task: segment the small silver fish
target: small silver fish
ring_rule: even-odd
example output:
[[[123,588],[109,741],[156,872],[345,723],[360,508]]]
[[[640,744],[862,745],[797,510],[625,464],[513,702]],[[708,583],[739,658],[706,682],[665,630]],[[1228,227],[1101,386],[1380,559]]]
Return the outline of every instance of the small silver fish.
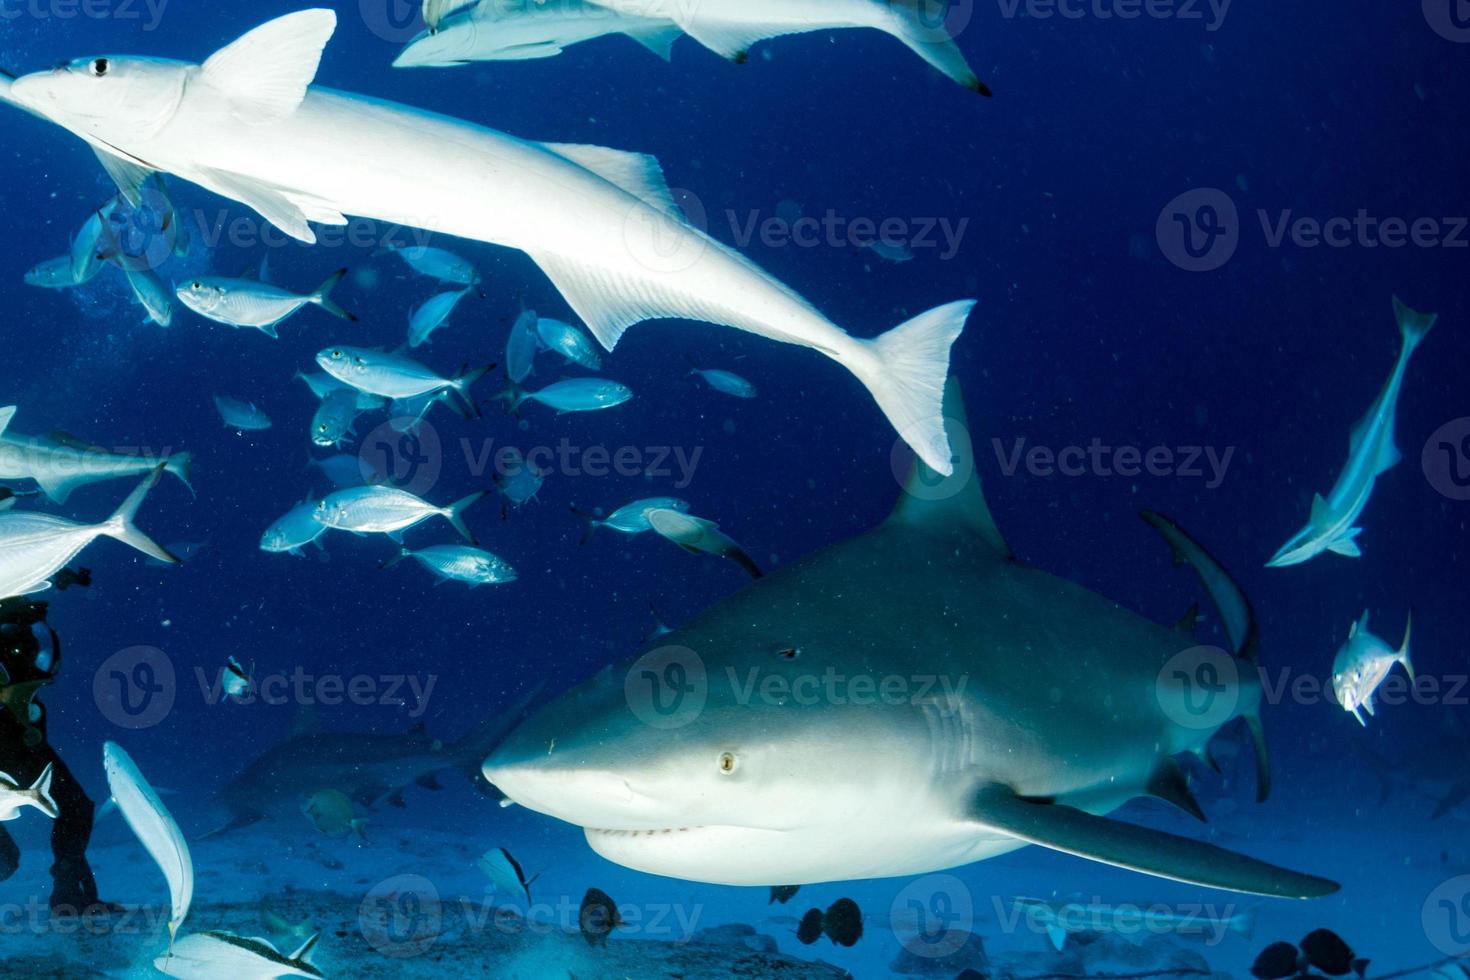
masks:
[[[473,588],[486,584],[503,584],[515,581],[518,575],[509,564],[497,556],[477,548],[460,545],[438,545],[418,550],[402,549],[398,557],[386,563],[383,567],[388,568],[406,558],[412,558],[438,576],[440,582],[453,580],[467,583]]]
[[[647,517],[651,510],[668,510],[687,513],[690,505],[682,499],[671,497],[652,497],[633,501],[618,508],[603,519],[582,515],[587,522],[587,528],[581,542],[585,544],[600,528],[607,528],[632,537],[653,530]]]
[[[386,248],[395,254],[416,274],[436,279],[441,282],[469,286],[481,283],[481,276],[470,262],[446,250],[428,246],[401,246],[389,244]]]
[[[308,501],[297,505],[272,524],[261,536],[260,550],[272,553],[288,553],[299,557],[303,556],[302,548],[309,544],[316,543],[329,528],[315,519],[317,503]],[[351,460],[355,469],[357,464],[356,457],[343,457]]]
[[[475,538],[463,521],[463,512],[487,494],[483,491],[474,493],[447,507],[437,507],[406,491],[390,486],[365,486],[339,490],[320,500],[315,511],[315,519],[326,526],[356,533],[383,533],[396,537],[406,530],[434,516],[445,517],[471,544],[475,543]]]
[[[387,399],[377,395],[359,391],[324,372],[315,372],[309,375],[297,370],[294,377],[304,382],[315,397],[322,401],[335,391],[354,391],[357,396],[356,407],[358,411],[374,411],[387,406]]]
[[[245,431],[252,431],[269,429],[272,423],[268,416],[254,404],[225,396],[215,395],[213,399],[219,414],[227,427]]]
[[[246,671],[235,657],[230,656],[222,673],[221,685],[224,693],[229,696],[239,697],[245,694],[253,684],[252,675],[254,667],[253,663],[250,671]]]
[[[1359,709],[1366,710],[1370,717],[1375,713],[1374,694],[1387,677],[1395,663],[1402,664],[1412,684],[1416,682],[1409,650],[1412,614],[1407,618],[1402,645],[1396,650],[1368,630],[1369,613],[1365,610],[1360,620],[1351,625],[1348,638],[1335,656],[1332,678],[1333,688],[1339,704],[1365,727],[1367,723]]]
[[[523,382],[531,373],[540,344],[538,325],[539,319],[534,310],[524,310],[511,328],[506,347],[506,361],[507,373],[511,381],[516,384]]]
[[[704,369],[694,368],[691,373],[698,376],[713,390],[742,399],[752,399],[757,397],[757,390],[753,384],[741,376],[728,371],[717,369]]]
[[[539,318],[536,327],[541,344],[548,350],[558,353],[571,362],[591,370],[601,370],[602,360],[596,347],[586,334],[572,325],[555,319]]]
[[[445,325],[460,301],[473,290],[473,286],[460,290],[441,293],[432,297],[411,313],[408,331],[408,343],[410,348],[416,348],[429,342],[433,333]]]
[[[314,444],[321,447],[338,448],[344,443],[349,435],[356,435],[352,428],[357,410],[358,392],[345,388],[328,394],[322,401],[311,422],[311,437]]]
[[[561,413],[596,411],[612,408],[625,403],[633,398],[633,392],[627,386],[614,381],[597,378],[577,378],[557,382],[539,391],[529,392],[513,387],[500,396],[508,401],[509,411],[516,412],[525,401],[533,401],[547,406]]]
[[[334,347],[318,352],[317,362],[327,374],[358,390],[395,400],[406,400],[452,390],[460,397],[472,415],[478,412],[469,396],[470,387],[490,370],[490,366],[466,370],[451,378],[440,376],[419,362],[398,354],[355,347]]]
[[[329,294],[347,274],[346,268],[337,271],[310,294],[297,294],[257,279],[245,278],[199,277],[180,284],[175,291],[178,299],[191,310],[213,321],[235,327],[257,329],[273,339],[278,337],[277,325],[309,304],[314,304],[343,319],[354,322],[358,319],[332,300]]]
[[[518,450],[512,448],[497,459],[494,481],[504,501],[516,507],[522,506],[534,498],[544,483],[545,475],[528,462]]]
[[[68,254],[40,262],[25,273],[24,280],[26,284],[42,288],[59,289],[69,288],[78,285],[72,274],[72,257]]]

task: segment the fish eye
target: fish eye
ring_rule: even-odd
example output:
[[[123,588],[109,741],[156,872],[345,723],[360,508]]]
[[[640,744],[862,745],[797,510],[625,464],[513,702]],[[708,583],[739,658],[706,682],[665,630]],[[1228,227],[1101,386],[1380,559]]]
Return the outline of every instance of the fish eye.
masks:
[[[734,753],[726,751],[720,755],[718,762],[720,772],[724,775],[728,775],[732,774],[736,771],[738,764],[738,760]]]
[[[95,58],[89,65],[89,72],[94,77],[104,77],[108,72],[110,66],[108,58]]]
[[[777,651],[778,658],[786,660],[795,660],[800,654],[800,648],[795,646],[783,648]]]

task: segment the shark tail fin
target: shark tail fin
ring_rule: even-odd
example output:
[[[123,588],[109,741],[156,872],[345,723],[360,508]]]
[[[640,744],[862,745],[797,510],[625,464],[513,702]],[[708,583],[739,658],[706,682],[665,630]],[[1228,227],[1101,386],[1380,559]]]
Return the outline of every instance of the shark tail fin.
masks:
[[[330,298],[331,293],[347,274],[348,268],[340,268],[329,277],[311,294],[310,302],[320,306],[329,313],[350,322],[357,322],[359,318]]]
[[[482,725],[448,747],[452,758],[451,767],[464,774],[476,788],[488,793],[492,788],[482,773],[482,764],[508,735],[529,715],[531,706],[546,686],[543,681],[536,684],[507,710],[490,716]]]
[[[1402,335],[1406,352],[1410,352],[1419,345],[1437,322],[1437,314],[1428,314],[1417,312],[1403,303],[1398,297],[1393,296],[1393,305],[1395,316]]]
[[[963,330],[975,301],[958,301],[928,311],[865,343],[875,357],[875,363],[854,370],[898,433],[933,471],[945,477],[954,472],[950,445],[945,433],[942,406],[951,348]]]
[[[1398,652],[1398,660],[1404,667],[1412,685],[1417,683],[1415,671],[1410,658],[1410,644],[1412,624],[1412,609],[1410,609],[1407,616],[1405,630],[1402,642]]]
[[[986,97],[993,95],[990,88],[974,73],[947,27],[949,0],[894,0],[890,4],[891,13],[896,20],[896,27],[890,33],[931,66],[961,86]]]
[[[169,564],[179,564],[179,559],[155,542],[134,524],[136,514],[147,494],[158,482],[167,464],[159,464],[139,485],[99,529],[101,533],[120,541],[157,560]]]

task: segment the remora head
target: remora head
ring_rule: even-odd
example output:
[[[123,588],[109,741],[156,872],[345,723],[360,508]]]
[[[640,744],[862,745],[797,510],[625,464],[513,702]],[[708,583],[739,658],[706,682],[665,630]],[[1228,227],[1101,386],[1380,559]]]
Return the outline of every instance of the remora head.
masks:
[[[821,635],[798,636],[777,617],[759,616],[760,602],[740,604],[747,616],[739,628],[734,617],[720,617],[661,638],[661,645],[580,685],[525,723],[484,763],[484,777],[517,803],[585,828],[589,845],[608,860],[650,873],[728,884],[822,881],[834,847],[848,856],[863,825],[894,825],[931,790],[922,748],[929,735],[921,712],[909,705],[888,709],[836,703],[816,689],[787,688],[798,676],[819,676],[827,663]],[[775,678],[794,696],[773,695],[761,685]]]
[[[444,23],[437,32],[423,32],[409,42],[393,61],[394,68],[430,67],[454,67],[469,64],[476,59],[476,42],[477,22],[473,17],[457,16]]]
[[[179,61],[132,57],[99,56],[67,62],[51,70],[26,75],[14,81],[10,94],[21,104],[89,141],[117,147],[155,135],[172,117],[183,96],[186,81],[198,68]]]

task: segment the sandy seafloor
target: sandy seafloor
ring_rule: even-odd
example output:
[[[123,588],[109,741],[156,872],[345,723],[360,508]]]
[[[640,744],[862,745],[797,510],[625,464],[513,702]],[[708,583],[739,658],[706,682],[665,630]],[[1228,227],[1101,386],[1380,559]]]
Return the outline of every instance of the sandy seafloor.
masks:
[[[1462,812],[1431,823],[1422,797],[1394,798],[1381,808],[1372,799],[1358,812],[1314,812],[1307,804],[1299,820],[1277,824],[1289,806],[1280,800],[1259,807],[1217,799],[1212,827],[1197,829],[1162,808],[1137,803],[1125,815],[1248,850],[1257,856],[1336,875],[1345,886],[1339,896],[1313,903],[1244,899],[1135,876],[1031,849],[945,873],[915,878],[807,886],[786,907],[769,905],[766,890],[704,886],[644,875],[611,865],[588,850],[578,831],[523,810],[482,803],[480,828],[428,825],[477,808],[463,782],[436,793],[410,789],[406,807],[373,810],[366,840],[324,838],[303,819],[273,819],[193,847],[197,896],[183,932],[217,928],[270,937],[260,915],[262,898],[287,921],[311,920],[323,933],[314,962],[330,977],[654,978],[956,976],[965,965],[996,978],[1104,976],[1155,977],[1245,977],[1256,953],[1268,943],[1328,925],[1372,961],[1371,977],[1442,959],[1425,901],[1446,881],[1470,872],[1470,838]],[[167,947],[167,890],[162,876],[114,813],[99,823],[93,855],[104,897],[136,908],[107,922],[52,921],[12,901],[5,906],[3,975],[65,978],[157,976],[149,961]],[[1048,892],[1111,902],[1169,902],[1175,910],[1229,913],[1255,909],[1253,936],[1146,936],[1135,942],[1075,936],[1060,955],[1024,923],[1007,925],[1010,897]],[[795,939],[795,919],[810,906],[822,906],[849,896],[865,911],[865,936],[850,950],[825,940],[806,948]],[[489,893],[474,861],[487,847],[508,844],[535,880],[529,922],[523,905]],[[590,885],[615,897],[629,923],[604,947],[591,947],[576,930],[578,903]],[[28,852],[7,896],[46,894],[45,821],[33,817],[10,825]],[[915,900],[931,910],[925,933],[916,932]],[[277,934],[276,945],[293,948],[300,939]],[[962,932],[970,922],[984,952]]]

